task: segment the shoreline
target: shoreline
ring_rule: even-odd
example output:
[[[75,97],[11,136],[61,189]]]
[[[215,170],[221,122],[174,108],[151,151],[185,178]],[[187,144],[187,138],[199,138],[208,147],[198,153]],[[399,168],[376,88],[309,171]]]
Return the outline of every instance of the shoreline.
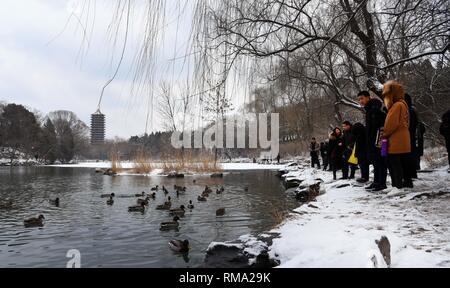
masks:
[[[226,247],[240,248],[242,252],[249,260],[249,265],[262,265],[257,260],[262,256],[271,260],[261,262],[279,268],[311,268],[315,267],[328,268],[439,268],[450,267],[450,214],[448,210],[450,203],[450,175],[446,169],[439,169],[429,174],[423,175],[415,183],[416,188],[403,190],[387,189],[383,193],[375,194],[365,191],[364,187],[351,180],[333,181],[331,173],[299,166],[298,171],[289,166],[282,178],[289,181],[296,180],[301,183],[299,188],[289,189],[285,193],[292,193],[307,190],[319,182],[321,186],[319,195],[311,201],[306,202],[293,211],[282,224],[270,231],[257,235],[245,235],[235,241],[220,243],[212,243],[207,252],[212,252],[218,247],[222,249]],[[268,243],[263,239],[276,234]]]

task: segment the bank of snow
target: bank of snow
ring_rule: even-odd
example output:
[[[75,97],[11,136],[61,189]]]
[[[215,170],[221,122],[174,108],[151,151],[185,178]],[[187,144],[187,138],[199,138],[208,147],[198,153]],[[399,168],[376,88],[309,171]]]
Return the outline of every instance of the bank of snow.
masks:
[[[280,261],[280,267],[288,268],[295,267],[387,267],[375,241],[384,236],[388,237],[391,244],[392,267],[450,267],[450,234],[449,230],[450,216],[449,206],[450,202],[450,175],[443,170],[428,174],[421,175],[422,180],[416,182],[416,188],[411,190],[388,190],[383,194],[371,194],[351,181],[343,181],[333,182],[330,173],[309,169],[299,171],[291,171],[287,177],[313,182],[319,179],[324,181],[322,188],[327,192],[315,201],[312,209],[308,204],[298,208],[289,220],[273,232],[281,234],[279,238],[274,239],[269,253],[271,257]],[[432,195],[437,192],[445,192],[440,197],[412,200],[417,196],[428,192]],[[339,189],[338,188],[347,184],[352,186]]]

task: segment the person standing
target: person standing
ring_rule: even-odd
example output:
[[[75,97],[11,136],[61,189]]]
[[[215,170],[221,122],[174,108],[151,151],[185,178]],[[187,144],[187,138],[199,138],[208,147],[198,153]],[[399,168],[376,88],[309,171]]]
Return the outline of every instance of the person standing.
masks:
[[[353,151],[355,143],[354,136],[352,133],[352,125],[349,121],[345,121],[343,124],[343,139],[344,147],[342,161],[342,171],[343,175],[342,179],[346,180],[347,179],[354,179],[357,167],[356,165],[348,163]]]
[[[327,171],[329,164],[329,157],[328,153],[329,147],[328,148],[329,144],[328,141],[320,143],[320,148],[321,156],[323,163],[323,170],[326,171]]]
[[[315,168],[316,163],[318,167],[318,169],[321,169],[321,165],[319,159],[320,146],[318,142],[317,144],[316,138],[312,138],[311,146],[310,146],[311,164],[312,168]]]
[[[421,157],[425,156],[424,155],[424,144],[425,140],[424,136],[426,132],[426,128],[424,123],[423,122],[419,120],[417,130],[417,147],[416,170],[419,171],[421,170]]]
[[[417,134],[417,128],[419,124],[418,117],[415,107],[414,108],[412,97],[406,93],[405,96],[405,101],[408,106],[409,118],[409,130],[410,134],[411,152],[409,156],[409,165],[407,165],[407,169],[406,173],[408,173],[408,177],[414,179],[418,179],[417,168],[418,147]]]
[[[445,138],[446,144],[446,148],[448,153],[448,157],[449,165],[450,166],[450,110],[449,110],[443,115],[442,119],[442,123],[440,127],[440,134]],[[450,167],[449,168],[448,172],[450,173]]]
[[[384,127],[383,138],[388,141],[388,159],[390,175],[392,180],[392,186],[400,189],[405,188],[413,188],[413,184],[411,176],[408,169],[410,155],[411,151],[411,138],[409,130],[409,125],[410,119],[408,106],[405,100],[405,94],[403,86],[399,83],[395,81],[390,81],[384,85],[383,98],[388,111],[388,113]]]
[[[361,172],[361,178],[357,179],[357,182],[362,183],[367,183],[369,180],[369,163],[367,157],[367,132],[365,126],[361,123],[357,123],[353,125],[352,132],[355,138],[355,155],[358,160],[359,165]]]
[[[386,184],[387,174],[387,160],[381,154],[381,148],[378,144],[379,137],[384,127],[386,116],[386,112],[383,108],[383,104],[379,99],[371,98],[370,92],[366,91],[363,91],[358,94],[358,101],[365,111],[365,117],[367,137],[367,161],[374,166],[374,182],[365,189],[367,190],[376,192],[381,191],[387,188]]]
[[[342,158],[344,146],[342,135],[342,132],[340,128],[336,127],[330,136],[329,147],[329,156],[331,168],[333,172],[333,176],[334,180],[337,180],[337,171],[341,169],[342,167]]]

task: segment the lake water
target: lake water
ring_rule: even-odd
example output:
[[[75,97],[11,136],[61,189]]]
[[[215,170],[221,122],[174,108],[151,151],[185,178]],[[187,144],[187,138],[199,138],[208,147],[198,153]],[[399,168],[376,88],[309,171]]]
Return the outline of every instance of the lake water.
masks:
[[[284,191],[281,181],[271,171],[247,171],[227,173],[223,179],[212,179],[208,177],[187,177],[183,179],[170,179],[163,177],[143,177],[137,176],[109,177],[97,174],[92,169],[70,168],[37,167],[33,168],[0,168],[0,267],[65,267],[68,260],[65,256],[70,249],[78,249],[81,253],[81,267],[125,267],[174,268],[197,267],[203,264],[206,249],[212,241],[230,241],[246,234],[263,232],[272,228],[278,223],[272,211],[289,211],[296,207],[295,200]],[[193,200],[195,208],[192,212],[188,210],[185,217],[181,220],[179,231],[163,232],[159,231],[160,222],[172,220],[167,211],[156,211],[156,205],[164,203],[165,193],[159,192],[156,200],[151,202],[146,213],[128,213],[128,207],[136,204],[136,198],[124,199],[116,198],[113,207],[106,206],[106,199],[101,199],[100,194],[134,195],[143,191],[150,192],[150,188],[157,185],[167,187],[173,200],[173,207],[187,206],[189,200]],[[191,244],[191,250],[188,256],[177,255],[169,249],[167,243],[173,239],[188,239]],[[196,198],[204,190],[205,184],[213,188],[224,186],[225,192],[221,195],[212,194],[206,203],[199,203]],[[40,215],[46,215],[45,227],[25,229],[22,224],[24,219]],[[174,184],[188,187],[186,194],[177,198],[173,188]],[[59,208],[51,206],[48,199],[58,197],[62,200]],[[226,208],[226,216],[216,218],[215,211],[220,208]],[[249,191],[245,192],[245,186],[249,186]],[[7,205],[12,200],[12,206]]]

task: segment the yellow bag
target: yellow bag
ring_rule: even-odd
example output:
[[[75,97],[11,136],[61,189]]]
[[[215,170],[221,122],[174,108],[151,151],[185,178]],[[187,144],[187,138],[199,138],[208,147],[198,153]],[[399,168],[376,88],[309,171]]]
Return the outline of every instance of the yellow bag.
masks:
[[[350,157],[348,161],[348,163],[355,165],[358,165],[359,163],[359,161],[357,157],[356,156],[356,143],[353,149],[352,155]]]

